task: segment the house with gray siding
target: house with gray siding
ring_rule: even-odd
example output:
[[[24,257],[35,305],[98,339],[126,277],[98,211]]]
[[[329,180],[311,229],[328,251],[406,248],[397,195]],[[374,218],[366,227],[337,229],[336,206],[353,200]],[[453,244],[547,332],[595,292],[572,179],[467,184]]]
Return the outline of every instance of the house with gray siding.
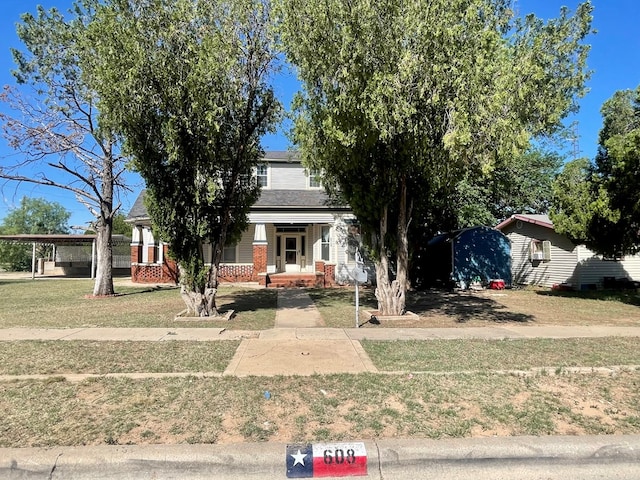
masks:
[[[349,207],[332,203],[319,182],[315,172],[309,172],[291,152],[268,152],[254,173],[263,190],[259,199],[252,207],[249,216],[250,225],[237,244],[227,246],[224,250],[219,276],[221,281],[257,281],[264,285],[278,286],[307,285],[322,286],[349,282],[349,274],[355,266],[355,260],[348,247],[351,240],[357,237],[357,224]],[[132,279],[136,282],[155,282],[175,280],[176,266],[167,258],[167,247],[162,240],[154,237],[149,216],[144,205],[144,192],[141,192],[126,220],[132,224]],[[206,261],[211,261],[211,250],[206,253]]]
[[[565,236],[555,232],[552,221],[547,215],[527,215],[523,214],[512,216],[495,227],[508,237],[511,242],[512,274],[513,285],[533,285],[550,287],[562,285],[579,289],[603,288],[606,279],[625,279],[640,281],[640,256],[636,255],[617,259],[608,259],[593,252],[583,245],[576,245]]]

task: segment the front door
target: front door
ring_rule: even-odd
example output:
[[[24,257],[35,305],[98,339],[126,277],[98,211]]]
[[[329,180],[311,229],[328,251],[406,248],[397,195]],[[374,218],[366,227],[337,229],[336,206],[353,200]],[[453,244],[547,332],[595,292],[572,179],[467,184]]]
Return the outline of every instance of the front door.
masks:
[[[284,236],[284,244],[285,272],[300,272],[300,266],[299,257],[300,253],[299,246],[299,236]]]

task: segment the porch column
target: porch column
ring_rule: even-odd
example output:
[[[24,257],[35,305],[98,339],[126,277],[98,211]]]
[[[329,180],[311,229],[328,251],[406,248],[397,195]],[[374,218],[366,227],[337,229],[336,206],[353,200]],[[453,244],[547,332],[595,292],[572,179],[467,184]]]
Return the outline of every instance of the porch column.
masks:
[[[264,224],[256,224],[255,229],[253,245],[253,281],[259,281],[261,284],[266,283],[267,261],[267,248],[268,244],[266,236],[266,229]]]
[[[132,231],[131,252],[131,263],[134,264],[140,263],[142,260],[142,230],[140,226],[134,226]]]

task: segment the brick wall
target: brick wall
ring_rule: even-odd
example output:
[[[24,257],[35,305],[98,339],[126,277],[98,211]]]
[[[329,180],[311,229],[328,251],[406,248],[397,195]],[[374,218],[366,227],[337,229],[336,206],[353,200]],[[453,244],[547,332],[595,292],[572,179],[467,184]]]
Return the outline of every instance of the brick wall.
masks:
[[[259,274],[266,273],[267,269],[267,244],[253,244],[253,263],[252,280],[257,282]]]
[[[324,278],[324,282],[325,286],[335,286],[336,284],[335,273],[336,264],[332,264],[326,263],[324,273],[325,273]]]
[[[257,281],[257,276],[254,280],[254,265],[250,264],[226,264],[219,267],[218,278],[220,282],[246,282]]]
[[[318,285],[321,287],[323,286],[325,287],[336,286],[335,273],[336,264],[330,264],[323,260],[315,261],[315,267],[316,275],[322,279],[322,285]]]
[[[169,269],[167,265],[155,264],[132,264],[131,269],[131,275],[133,283],[176,283],[177,279],[177,275]]]
[[[132,264],[136,263],[140,263],[142,260],[142,248],[143,248],[141,244],[133,244],[135,245],[131,245],[131,262]]]

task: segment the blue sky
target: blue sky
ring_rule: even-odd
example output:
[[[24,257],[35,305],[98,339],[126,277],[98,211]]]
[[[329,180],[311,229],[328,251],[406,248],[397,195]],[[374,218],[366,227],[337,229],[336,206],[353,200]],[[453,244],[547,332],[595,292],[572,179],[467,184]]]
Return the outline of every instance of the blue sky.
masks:
[[[573,119],[578,122],[580,156],[595,157],[598,134],[601,127],[600,108],[604,101],[611,97],[616,90],[636,88],[640,83],[640,34],[638,28],[640,17],[640,0],[592,0],[595,9],[593,26],[598,32],[587,40],[592,46],[588,62],[593,74],[588,84],[590,91],[580,102],[580,113],[566,120],[569,124]],[[14,66],[10,52],[11,47],[22,48],[15,32],[15,26],[23,12],[35,12],[38,3],[48,9],[54,6],[65,12],[72,0],[1,0],[0,13],[0,86],[16,84],[10,72]],[[18,206],[21,196],[41,197],[63,204],[72,214],[70,225],[83,225],[91,220],[91,215],[75,200],[74,196],[53,188],[27,185],[5,185],[0,192],[0,220],[4,217],[12,207]],[[573,11],[580,2],[576,0],[513,0],[516,7],[522,15],[532,12],[544,19],[557,17],[561,6],[566,5]],[[289,76],[285,76],[276,86],[276,91],[287,108],[297,83]],[[268,150],[282,150],[287,148],[288,142],[281,132],[263,139],[263,146]],[[132,173],[130,180],[136,191],[121,198],[125,215],[135,200],[138,189],[142,187],[140,178]],[[0,165],[15,163],[17,156],[7,145],[4,139],[0,138]]]

